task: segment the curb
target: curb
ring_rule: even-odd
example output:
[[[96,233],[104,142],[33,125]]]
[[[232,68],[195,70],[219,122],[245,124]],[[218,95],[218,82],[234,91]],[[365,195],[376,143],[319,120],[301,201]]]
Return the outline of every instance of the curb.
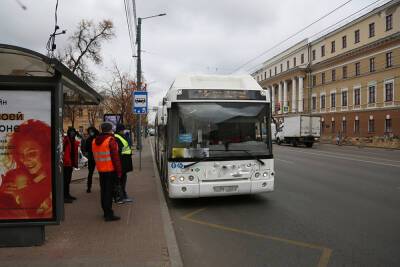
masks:
[[[177,242],[175,232],[173,227],[172,222],[167,205],[165,197],[163,193],[159,175],[155,160],[152,143],[149,139],[150,150],[152,157],[156,183],[157,185],[157,190],[160,201],[160,205],[163,224],[164,231],[168,249],[168,251],[171,267],[183,267],[183,263]]]

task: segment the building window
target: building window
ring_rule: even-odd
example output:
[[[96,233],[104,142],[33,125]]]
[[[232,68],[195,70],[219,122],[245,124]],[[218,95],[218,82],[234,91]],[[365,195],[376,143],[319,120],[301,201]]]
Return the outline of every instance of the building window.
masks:
[[[331,133],[335,133],[335,121],[331,121]]]
[[[321,57],[324,57],[325,55],[325,45],[322,45],[321,48]]]
[[[388,31],[392,29],[392,14],[388,15],[386,17],[386,31]]]
[[[368,121],[368,131],[369,133],[373,133],[375,130],[374,123],[374,119],[372,118],[371,117]]]
[[[332,41],[331,44],[331,53],[334,53],[335,51],[335,41]]]
[[[320,98],[321,104],[321,109],[325,109],[326,102],[326,98],[325,95],[321,95],[321,100]]]
[[[360,41],[360,30],[356,30],[354,33],[354,43],[359,43]]]
[[[301,54],[301,64],[305,63],[304,62],[304,54]]]
[[[287,71],[290,67],[290,64],[288,59],[287,64]]]
[[[314,50],[312,50],[312,60],[315,60],[316,58],[316,51]]]
[[[316,86],[316,75],[313,75],[312,78],[312,82],[313,86]]]
[[[272,75],[272,71],[273,70],[269,69],[269,77],[273,76]]]
[[[369,61],[369,68],[370,72],[374,72],[375,70],[375,58],[370,58]]]
[[[347,77],[347,66],[343,66],[342,69],[342,73],[343,79],[346,79]]]
[[[316,104],[317,100],[316,96],[313,96],[312,99],[312,110],[316,110]]]
[[[370,38],[375,36],[375,23],[370,23],[369,26],[369,36]]]
[[[275,74],[273,75],[277,75],[277,67],[275,66],[274,70]]]
[[[354,133],[359,134],[360,130],[360,124],[359,120],[356,119],[354,122]]]
[[[332,79],[332,81],[335,81],[336,79],[336,71],[334,68],[331,73]]]
[[[388,52],[387,54],[386,52],[386,68],[392,67],[393,64],[392,59],[392,52]]]
[[[354,104],[355,106],[359,106],[360,104],[360,88],[356,88],[355,90],[354,88]]]
[[[321,75],[321,83],[324,84],[325,84],[325,73],[324,71]]]
[[[347,38],[348,37],[344,36],[342,38],[342,47],[343,49],[347,47]]]
[[[335,108],[336,106],[336,93],[331,93],[331,108]]]
[[[391,133],[392,131],[392,120],[390,118],[386,118],[388,119],[385,119],[385,133]]]
[[[345,137],[347,130],[347,121],[346,120],[342,120],[342,133]]]
[[[375,103],[375,85],[370,85],[368,91],[368,103],[373,104],[371,103]]]
[[[392,102],[393,100],[393,82],[389,82],[385,83],[385,102]]]
[[[347,91],[342,91],[342,105],[343,107],[347,106]]]
[[[284,71],[283,70],[283,64],[280,64],[280,72]]]
[[[358,76],[360,75],[360,62],[356,62],[358,63],[355,63],[355,75]]]
[[[294,57],[293,60],[293,67],[296,67],[296,57]]]

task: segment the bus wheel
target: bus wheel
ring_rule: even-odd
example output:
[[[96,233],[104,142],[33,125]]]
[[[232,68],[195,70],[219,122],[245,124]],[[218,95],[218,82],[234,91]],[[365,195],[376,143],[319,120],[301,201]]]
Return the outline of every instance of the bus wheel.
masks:
[[[310,148],[314,145],[313,144],[312,142],[304,144],[306,145],[306,147]]]

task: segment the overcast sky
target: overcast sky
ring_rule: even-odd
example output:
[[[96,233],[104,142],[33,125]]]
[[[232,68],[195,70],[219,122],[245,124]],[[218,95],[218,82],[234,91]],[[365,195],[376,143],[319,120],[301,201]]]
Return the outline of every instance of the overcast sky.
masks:
[[[149,84],[150,106],[156,105],[165,93],[176,76],[181,73],[209,73],[228,74],[247,61],[349,0],[186,0],[136,0],[137,16],[144,17],[167,12],[166,16],[143,21],[142,31],[143,69],[145,78]],[[109,71],[114,61],[124,72],[131,72],[133,77],[136,69],[132,56],[124,9],[124,0],[59,0],[58,17],[58,25],[71,34],[81,19],[88,19],[97,22],[103,19],[110,19],[114,22],[117,36],[115,39],[104,44],[102,51],[104,59],[103,66],[94,68],[100,83],[108,79]],[[54,16],[55,0],[1,0],[0,9],[0,43],[12,44],[45,53],[45,46],[49,35],[54,27]],[[353,0],[342,8],[300,34],[277,49],[245,67],[240,71],[245,72],[280,51],[342,19],[376,0]],[[56,37],[57,46],[60,50],[65,46],[68,35]],[[24,11],[18,2],[22,3],[28,8]],[[381,0],[377,5],[387,2],[387,0]]]

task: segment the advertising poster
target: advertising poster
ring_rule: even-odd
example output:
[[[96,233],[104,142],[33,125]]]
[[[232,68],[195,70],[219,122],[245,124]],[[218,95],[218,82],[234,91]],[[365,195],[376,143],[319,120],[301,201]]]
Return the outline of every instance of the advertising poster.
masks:
[[[104,114],[104,122],[110,122],[113,126],[113,131],[115,132],[117,124],[122,123],[122,115],[120,114]]]
[[[53,218],[52,183],[52,153],[51,130],[51,91],[43,91],[0,90],[0,221],[7,220],[48,220]]]

